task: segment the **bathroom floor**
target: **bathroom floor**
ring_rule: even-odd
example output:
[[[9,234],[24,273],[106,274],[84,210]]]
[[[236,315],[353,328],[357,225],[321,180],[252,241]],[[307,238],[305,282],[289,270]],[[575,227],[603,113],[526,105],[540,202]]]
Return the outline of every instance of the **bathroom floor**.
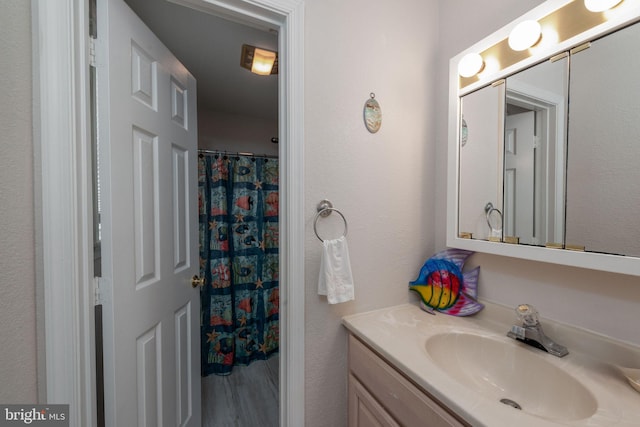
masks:
[[[202,379],[202,427],[277,427],[279,423],[279,356],[276,355],[265,361],[256,361],[248,366],[235,366],[231,375],[225,376],[210,375]]]

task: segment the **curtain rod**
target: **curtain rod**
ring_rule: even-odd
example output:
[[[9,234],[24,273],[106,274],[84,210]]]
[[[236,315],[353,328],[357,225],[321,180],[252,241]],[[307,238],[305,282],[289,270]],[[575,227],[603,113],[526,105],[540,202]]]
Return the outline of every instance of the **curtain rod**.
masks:
[[[198,149],[198,154],[216,154],[232,156],[245,156],[263,158],[274,159],[278,159],[278,155],[256,154],[249,152],[234,152],[223,150]]]

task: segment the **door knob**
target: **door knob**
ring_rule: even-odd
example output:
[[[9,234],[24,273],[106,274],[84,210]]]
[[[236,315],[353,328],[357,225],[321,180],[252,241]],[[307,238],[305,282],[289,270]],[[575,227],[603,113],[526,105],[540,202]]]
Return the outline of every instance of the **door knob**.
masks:
[[[193,288],[199,287],[197,286],[203,287],[204,285],[205,278],[203,277],[199,277],[198,275],[194,275],[191,280],[191,284]]]

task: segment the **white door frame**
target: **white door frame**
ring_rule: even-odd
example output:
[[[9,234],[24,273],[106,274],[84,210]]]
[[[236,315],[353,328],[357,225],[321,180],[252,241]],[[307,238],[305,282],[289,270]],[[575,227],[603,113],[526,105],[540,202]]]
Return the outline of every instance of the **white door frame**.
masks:
[[[513,101],[518,105],[528,108],[546,116],[546,129],[540,135],[544,149],[542,153],[544,168],[541,177],[544,181],[544,185],[537,185],[538,191],[544,191],[544,196],[536,195],[542,204],[544,211],[540,216],[544,225],[538,224],[541,231],[540,235],[544,240],[537,243],[544,244],[548,242],[559,242],[558,238],[564,236],[564,221],[565,213],[563,208],[565,201],[565,150],[566,146],[565,129],[566,124],[565,115],[565,107],[566,101],[563,95],[515,80],[509,82],[506,94],[506,102]],[[554,159],[553,166],[549,167],[550,159]],[[549,206],[553,206],[553,212],[549,213]],[[554,132],[548,130],[550,126]],[[553,227],[548,226],[553,222]],[[553,180],[551,177],[553,169]]]
[[[36,286],[39,290],[38,315],[43,319],[45,334],[43,342],[38,343],[38,352],[46,354],[40,367],[39,395],[42,402],[70,404],[71,426],[96,426],[95,363],[94,345],[93,234],[88,69],[89,58],[88,9],[87,0],[31,0],[32,5],[35,193],[36,203],[36,254],[38,261]],[[280,332],[282,339],[280,350],[280,425],[284,427],[304,425],[304,213],[303,86],[304,0],[178,0],[200,10],[254,26],[275,26],[279,29],[280,73],[279,93],[280,219],[280,275],[281,293]]]

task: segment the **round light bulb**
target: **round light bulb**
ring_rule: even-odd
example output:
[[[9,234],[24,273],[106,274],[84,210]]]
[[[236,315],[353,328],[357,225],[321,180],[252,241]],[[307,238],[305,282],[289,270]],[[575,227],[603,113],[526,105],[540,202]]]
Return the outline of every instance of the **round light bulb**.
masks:
[[[462,58],[458,65],[458,71],[459,75],[466,78],[474,76],[482,70],[484,65],[484,62],[481,55],[477,53],[469,53]]]
[[[541,39],[541,25],[536,21],[532,20],[528,20],[520,23],[512,30],[509,36],[508,41],[510,48],[516,51],[520,51],[525,50],[535,45]]]
[[[603,12],[612,8],[619,4],[623,0],[584,0],[585,7],[592,12]]]

